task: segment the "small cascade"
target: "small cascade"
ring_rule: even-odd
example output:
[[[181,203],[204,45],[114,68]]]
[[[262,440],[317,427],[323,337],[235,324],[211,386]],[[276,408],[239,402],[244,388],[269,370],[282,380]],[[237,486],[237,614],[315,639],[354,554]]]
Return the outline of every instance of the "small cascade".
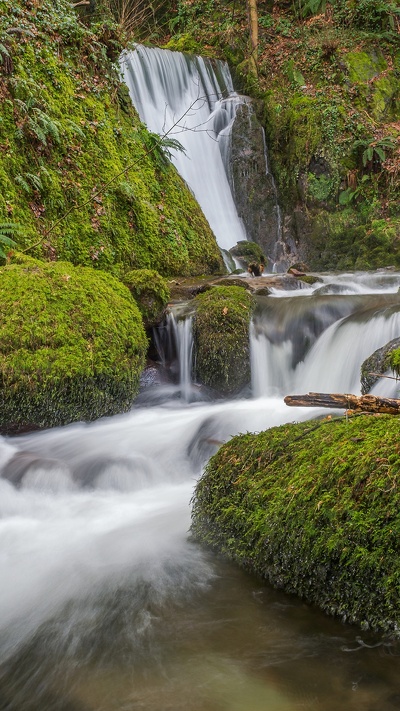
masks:
[[[360,393],[360,369],[362,362],[378,348],[386,344],[400,333],[400,304],[398,295],[383,294],[371,296],[315,296],[292,299],[286,298],[274,299],[268,298],[255,315],[250,335],[252,378],[252,391],[254,396],[283,396],[290,393],[325,392],[339,392]]]
[[[193,334],[192,325],[193,317],[186,314],[181,314],[177,311],[168,313],[163,324],[153,330],[153,342],[157,352],[157,359],[162,368],[169,372],[178,387],[177,393],[182,400],[188,403],[195,399],[197,394],[193,392],[192,374],[193,366]]]
[[[360,377],[360,369],[362,362],[377,349],[383,346],[397,336],[400,332],[400,305],[396,311],[383,309],[375,314],[355,314],[341,320],[330,327],[315,344],[304,360],[296,369],[294,381],[294,393],[313,392],[339,392],[361,394]]]
[[[216,237],[220,248],[227,250],[241,240],[246,240],[246,232],[236,210],[225,168],[227,161],[226,154],[230,130],[237,105],[244,102],[246,98],[238,96],[234,91],[231,78],[227,64],[167,50],[137,46],[133,52],[125,52],[121,58],[121,71],[139,115],[150,131],[178,139],[186,153],[173,151],[173,161],[178,171],[193,191]]]
[[[186,402],[190,402],[192,387],[192,369],[193,347],[192,320],[192,316],[176,320],[171,312],[168,316],[168,320],[175,340],[178,364],[179,372],[179,384],[181,392],[181,396]]]

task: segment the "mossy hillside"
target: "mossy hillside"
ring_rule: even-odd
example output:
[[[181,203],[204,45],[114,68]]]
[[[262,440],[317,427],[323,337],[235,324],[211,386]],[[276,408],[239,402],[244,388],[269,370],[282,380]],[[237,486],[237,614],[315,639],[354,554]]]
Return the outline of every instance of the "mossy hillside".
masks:
[[[192,303],[195,309],[194,324],[193,328],[195,349],[196,376],[204,384],[224,394],[235,393],[248,384],[250,377],[249,331],[254,302],[252,296],[243,288],[236,286],[215,286],[204,293],[196,296]]]
[[[84,267],[75,267],[68,262],[45,263],[32,259],[23,259],[21,264],[11,264],[0,269],[0,425],[1,431],[15,431],[26,426],[46,427],[65,424],[78,420],[90,420],[128,410],[138,390],[139,377],[145,361],[147,341],[140,313],[127,288],[109,274]]]
[[[17,0],[13,4],[0,0],[1,88],[0,117],[0,222],[11,221],[21,224],[25,235],[18,238],[18,245],[36,257],[67,259],[73,263],[105,269],[119,275],[127,268],[152,268],[163,274],[186,274],[211,273],[223,268],[216,241],[196,201],[171,164],[166,166],[154,141],[140,121],[131,104],[127,90],[119,81],[116,67],[108,59],[107,27],[98,23],[89,29],[80,22],[70,3],[64,0],[38,2]],[[56,225],[58,220],[69,211],[68,216]]]
[[[170,298],[170,291],[167,281],[154,270],[136,270],[127,272],[122,279],[123,283],[128,287],[139,308],[145,324],[147,328],[153,326],[161,321],[165,311],[166,306]]]
[[[400,76],[399,71],[400,43],[393,3],[350,3],[339,0],[326,4],[326,14],[320,4],[314,16],[304,8],[308,3],[279,2],[259,4],[258,78],[249,69],[249,47],[246,3],[237,3],[233,9],[221,0],[209,4],[180,0],[177,13],[169,23],[174,33],[172,41],[184,40],[189,47],[190,39],[203,47],[203,51],[227,58],[236,74],[237,86],[259,99],[260,113],[265,123],[270,156],[270,166],[276,180],[284,216],[284,237],[296,241],[301,256],[309,261],[311,268],[339,268],[337,244],[341,243],[348,267],[366,268],[399,263],[400,199],[399,159],[400,155],[399,109]],[[377,223],[386,223],[377,230]]]
[[[228,556],[246,569],[261,575],[274,585],[317,605],[328,613],[364,627],[400,633],[400,470],[398,418],[387,416],[363,416],[347,419],[326,420],[286,425],[258,434],[248,434],[235,437],[212,458],[195,491],[192,530],[195,538]]]

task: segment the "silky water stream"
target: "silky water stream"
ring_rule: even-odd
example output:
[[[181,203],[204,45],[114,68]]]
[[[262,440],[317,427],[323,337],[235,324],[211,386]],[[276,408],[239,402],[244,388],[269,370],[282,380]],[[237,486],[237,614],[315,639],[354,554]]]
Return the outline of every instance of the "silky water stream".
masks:
[[[191,344],[189,323],[171,326],[181,363],[175,370],[177,382],[145,388],[130,414],[0,441],[0,711],[294,711],[299,708],[314,711],[390,711],[400,708],[400,649],[395,642],[331,619],[295,597],[283,594],[197,546],[189,537],[190,501],[195,483],[207,458],[232,435],[317,416],[320,412],[285,407],[282,396],[288,392],[313,390],[359,391],[358,374],[362,359],[400,333],[400,274],[324,276],[324,285],[288,293],[278,292],[260,301],[251,332],[253,387],[236,400],[216,401],[190,381]]]

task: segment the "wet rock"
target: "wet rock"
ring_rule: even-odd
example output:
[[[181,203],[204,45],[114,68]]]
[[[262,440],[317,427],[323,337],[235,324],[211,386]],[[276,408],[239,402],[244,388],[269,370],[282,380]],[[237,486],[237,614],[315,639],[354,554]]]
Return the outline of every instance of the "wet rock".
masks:
[[[390,354],[396,349],[400,348],[400,338],[394,339],[384,346],[378,349],[361,364],[361,391],[363,395],[368,393],[371,389],[379,380],[379,375],[373,375],[373,373],[381,374],[384,375],[390,366]]]
[[[246,103],[238,107],[232,129],[231,172],[231,187],[239,217],[243,220],[249,240],[257,243],[266,253],[273,263],[275,260],[275,246],[279,238],[280,226],[280,219],[275,182],[266,162],[266,151],[264,134],[251,103]]]
[[[33,478],[38,472],[42,472],[51,474],[57,472],[57,474],[69,479],[70,475],[70,471],[67,465],[60,460],[43,458],[39,457],[37,453],[24,451],[15,454],[8,462],[3,469],[1,476],[11,482],[15,487],[20,487],[25,477],[29,474]]]

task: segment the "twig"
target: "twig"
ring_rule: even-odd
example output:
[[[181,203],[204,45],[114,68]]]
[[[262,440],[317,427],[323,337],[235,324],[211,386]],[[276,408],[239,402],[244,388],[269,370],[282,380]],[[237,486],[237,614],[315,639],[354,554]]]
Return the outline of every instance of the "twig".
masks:
[[[388,375],[371,372],[367,374],[375,377],[376,377],[392,379],[396,381],[400,380],[398,376],[390,376]]]

